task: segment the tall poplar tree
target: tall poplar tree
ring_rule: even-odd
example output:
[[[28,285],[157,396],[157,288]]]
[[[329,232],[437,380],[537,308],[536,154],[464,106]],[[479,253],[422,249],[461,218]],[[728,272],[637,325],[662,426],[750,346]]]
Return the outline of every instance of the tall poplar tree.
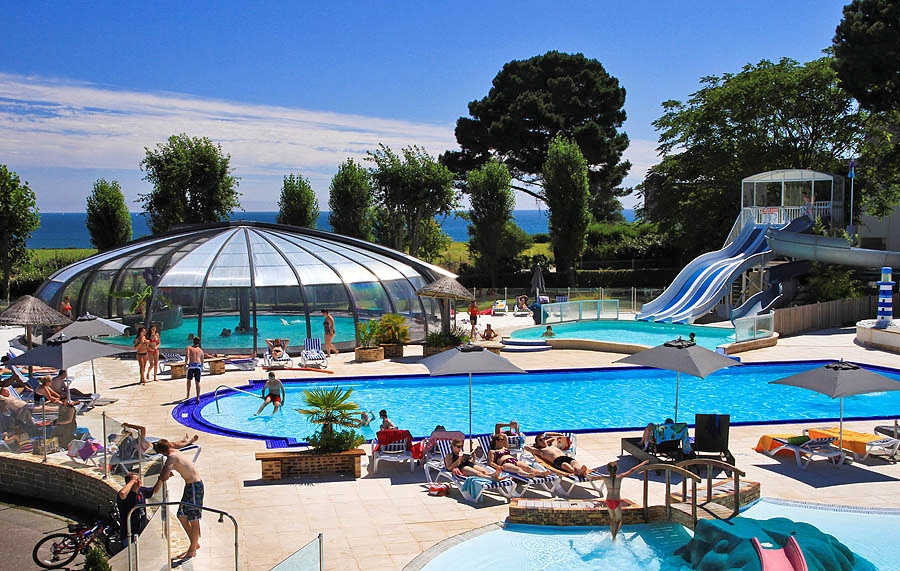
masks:
[[[308,179],[300,175],[291,174],[284,177],[279,203],[279,211],[276,217],[276,223],[311,228],[316,228],[318,217],[320,213],[317,199]]]
[[[577,144],[573,141],[562,136],[557,136],[551,141],[543,170],[544,189],[550,213],[549,220],[549,228],[557,272],[566,274],[569,285],[575,285],[575,261],[583,254],[586,244],[586,237],[590,216],[588,205],[589,198],[588,165]]]
[[[472,223],[468,229],[470,238],[468,246],[475,263],[476,271],[488,273],[491,287],[497,288],[499,262],[502,244],[501,238],[506,224],[513,220],[512,212],[515,202],[511,186],[511,176],[506,166],[493,158],[483,166],[468,173],[467,178],[466,190],[470,197],[471,208],[469,215]]]
[[[94,182],[92,193],[88,196],[86,210],[87,216],[86,225],[91,237],[91,241],[94,247],[102,251],[125,244],[132,239],[132,226],[130,214],[127,208],[125,198],[118,181],[108,181],[102,178]]]
[[[339,166],[338,170],[331,182],[329,197],[329,206],[330,210],[329,221],[332,230],[337,233],[369,241],[373,240],[373,213],[372,208],[373,194],[367,170],[351,158]]]

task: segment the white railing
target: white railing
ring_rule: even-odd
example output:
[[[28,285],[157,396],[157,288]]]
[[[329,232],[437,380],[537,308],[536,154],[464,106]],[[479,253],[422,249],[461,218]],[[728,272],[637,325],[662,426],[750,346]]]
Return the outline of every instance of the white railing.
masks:
[[[614,319],[619,319],[619,300],[611,299],[600,299],[598,300],[585,300],[545,304],[541,304],[541,323],[557,323],[587,320]]]
[[[769,313],[752,316],[748,316],[733,320],[733,324],[735,328],[735,342],[741,342],[770,337],[774,334],[774,312],[767,312]]]
[[[725,242],[726,246],[735,240],[741,231],[748,223],[761,224],[784,225],[807,214],[813,220],[820,218],[830,219],[833,205],[831,201],[818,201],[808,205],[796,206],[744,207],[734,223]]]

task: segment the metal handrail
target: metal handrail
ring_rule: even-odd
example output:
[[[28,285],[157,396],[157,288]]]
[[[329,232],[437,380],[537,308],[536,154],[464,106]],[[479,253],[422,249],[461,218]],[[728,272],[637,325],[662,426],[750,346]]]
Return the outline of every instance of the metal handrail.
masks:
[[[129,541],[128,550],[128,565],[129,571],[139,571],[139,557],[132,557],[133,550],[131,548],[132,544],[137,551],[139,542],[131,542],[132,535],[131,530],[131,515],[135,510],[161,506],[180,506],[182,505],[219,514],[219,522],[222,523],[222,518],[226,516],[232,521],[234,528],[235,570],[239,571],[239,557],[238,524],[235,518],[228,513],[224,511],[180,501],[176,502],[165,502],[141,504],[133,507],[128,511],[126,521],[126,530]],[[166,535],[167,550],[171,548],[168,533]],[[169,552],[167,558],[170,571],[172,559]]]
[[[226,388],[249,395],[258,398],[262,399],[264,398],[260,395],[234,387],[227,385],[222,384],[217,387],[214,392],[214,400],[216,405],[217,413],[220,413],[219,405],[218,400],[218,394],[220,389]]]

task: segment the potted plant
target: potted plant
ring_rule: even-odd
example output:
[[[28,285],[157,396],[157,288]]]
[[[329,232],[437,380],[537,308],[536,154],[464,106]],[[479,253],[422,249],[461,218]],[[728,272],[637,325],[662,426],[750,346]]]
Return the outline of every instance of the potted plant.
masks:
[[[306,408],[296,409],[313,424],[318,426],[314,433],[307,437],[309,445],[314,449],[303,455],[312,464],[306,472],[311,473],[314,467],[317,473],[354,473],[358,478],[361,472],[360,459],[366,453],[357,447],[365,442],[365,438],[354,430],[360,427],[357,404],[351,401],[352,388],[344,389],[336,386],[330,389],[320,388],[303,391]]]
[[[376,343],[376,339],[378,322],[374,320],[361,321],[357,325],[357,337],[359,345],[355,350],[355,359],[359,362],[370,362],[384,360],[384,349]]]
[[[447,334],[437,331],[430,332],[426,337],[425,343],[423,345],[423,355],[426,357],[468,343],[469,339],[468,335],[464,329],[460,327],[454,326]]]
[[[398,314],[386,314],[381,317],[377,324],[376,333],[378,343],[384,350],[384,354],[385,358],[395,358],[403,356],[403,346],[410,342],[409,328],[404,317]]]

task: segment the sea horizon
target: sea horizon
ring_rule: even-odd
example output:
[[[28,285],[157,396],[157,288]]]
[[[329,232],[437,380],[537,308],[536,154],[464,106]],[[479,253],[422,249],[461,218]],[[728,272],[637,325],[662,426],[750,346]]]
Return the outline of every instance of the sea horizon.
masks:
[[[91,248],[90,235],[86,227],[87,212],[40,212],[41,225],[27,241],[27,247],[33,249]],[[532,235],[549,232],[547,210],[523,209],[513,210],[514,221],[525,233]],[[455,242],[466,242],[468,238],[468,221],[457,215],[466,211],[456,211],[456,214],[437,219],[443,230]],[[246,211],[234,213],[230,219],[234,221],[239,220],[274,223],[278,213],[274,211]],[[143,212],[131,212],[132,240],[151,235]],[[332,231],[328,221],[329,211],[322,211],[317,220],[316,229],[324,231]],[[624,209],[623,213],[629,222],[634,221],[634,209]]]

